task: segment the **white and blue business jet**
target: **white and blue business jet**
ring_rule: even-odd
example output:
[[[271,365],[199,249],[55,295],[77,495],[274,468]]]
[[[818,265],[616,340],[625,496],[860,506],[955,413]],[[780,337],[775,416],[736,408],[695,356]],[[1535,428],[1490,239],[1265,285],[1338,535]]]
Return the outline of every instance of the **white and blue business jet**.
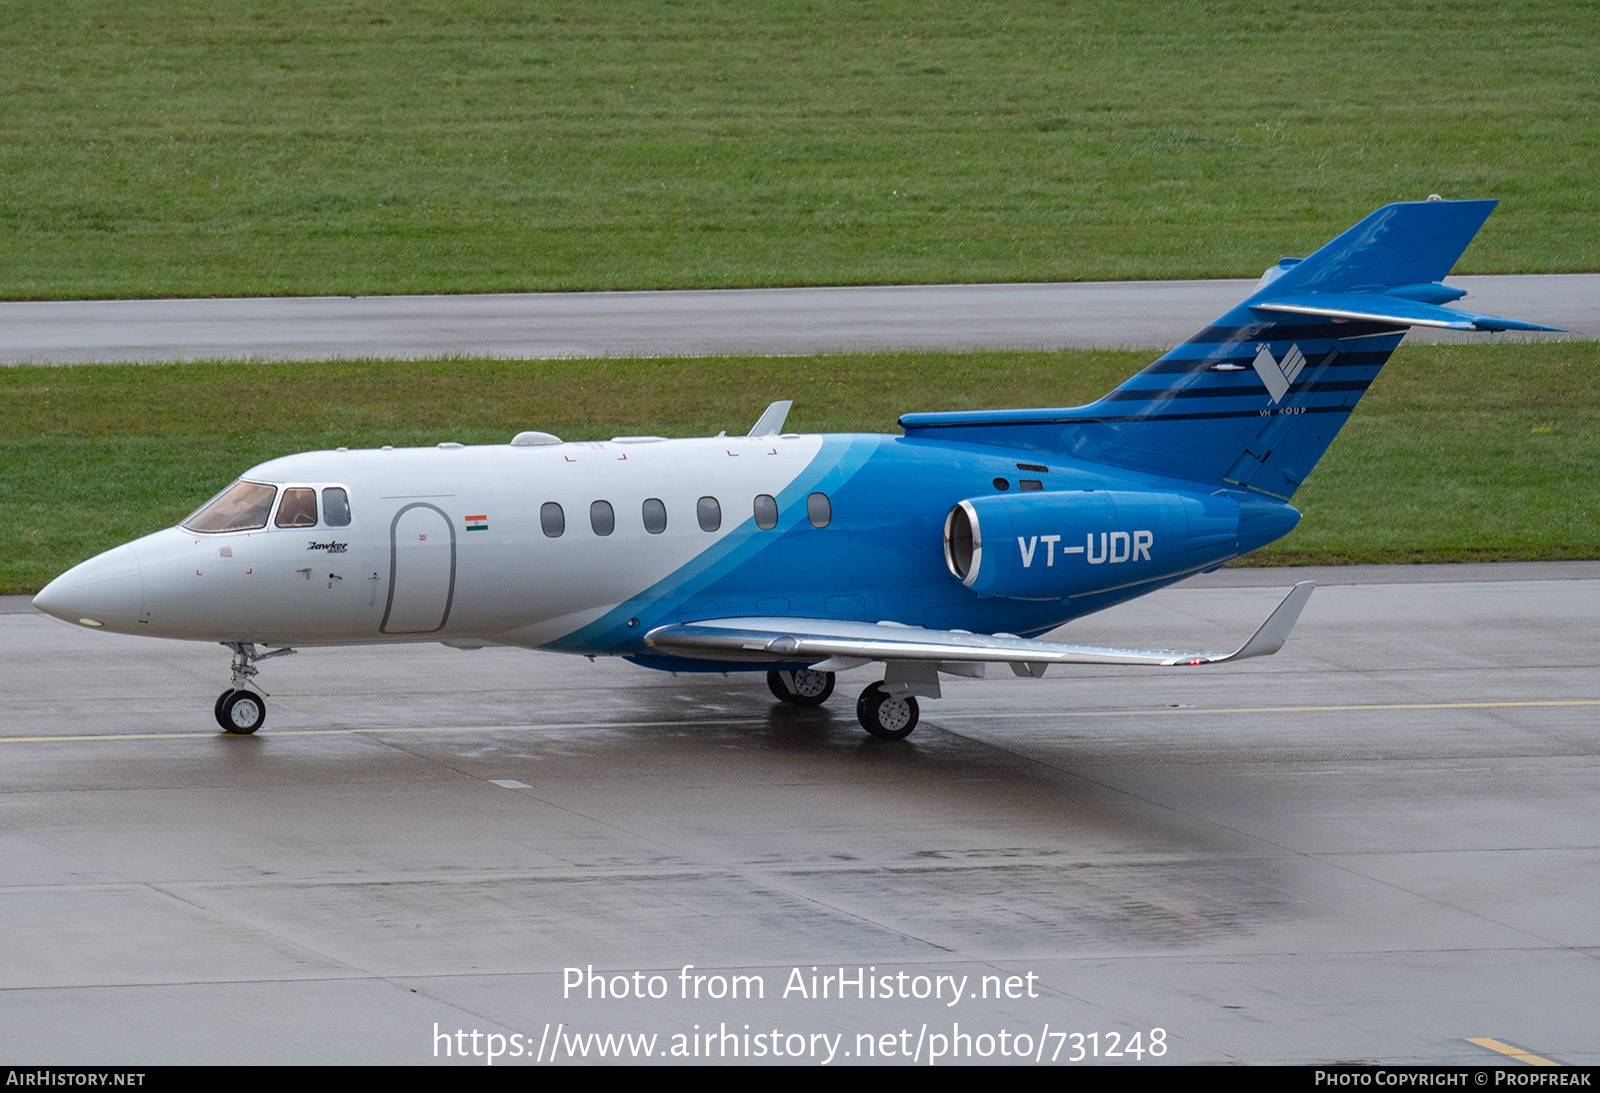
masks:
[[[1250,640],[1232,653],[1121,650],[1037,640],[1065,622],[1219,566],[1289,533],[1301,516],[1288,502],[1412,324],[1465,330],[1552,329],[1442,306],[1464,294],[1440,283],[1494,207],[1494,201],[1425,201],[1384,206],[1307,258],[1279,261],[1244,302],[1095,403],[1073,408],[905,414],[900,435],[798,435],[782,432],[789,403],[773,403],[746,436],[671,440],[646,436],[578,443],[527,431],[504,445],[310,452],[257,465],[180,524],[91,558],[51,582],[33,601],[44,612],[89,628],[222,643],[233,650],[231,686],[216,701],[216,719],[229,733],[253,733],[266,716],[255,663],[302,646],[431,641],[467,648],[496,644],[625,658],[648,667],[678,671],[763,670],[777,699],[806,706],[827,700],[838,672],[877,663],[883,676],[860,693],[857,716],[869,734],[897,740],[916,727],[919,700],[939,697],[942,675],[981,676],[988,663],[1037,679],[1050,664],[1205,664],[1274,653],[1282,646],[1312,589],[1298,584]]]

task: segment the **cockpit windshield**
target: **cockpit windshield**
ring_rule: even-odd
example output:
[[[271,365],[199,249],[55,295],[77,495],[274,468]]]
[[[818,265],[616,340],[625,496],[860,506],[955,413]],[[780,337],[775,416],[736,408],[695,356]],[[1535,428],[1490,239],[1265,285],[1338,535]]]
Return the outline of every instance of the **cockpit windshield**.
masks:
[[[204,533],[218,533],[260,529],[265,527],[277,492],[277,487],[240,480],[229,487],[184,521],[181,526],[190,531]]]

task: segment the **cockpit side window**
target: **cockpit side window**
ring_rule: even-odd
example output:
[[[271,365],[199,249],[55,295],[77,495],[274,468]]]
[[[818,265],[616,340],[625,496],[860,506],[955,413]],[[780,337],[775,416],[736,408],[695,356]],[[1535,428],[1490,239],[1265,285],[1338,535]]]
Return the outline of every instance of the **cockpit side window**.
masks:
[[[309,488],[285,488],[274,522],[277,527],[286,528],[296,528],[313,527],[317,523],[316,490]]]
[[[347,490],[339,487],[329,487],[322,490],[323,515],[325,524],[330,527],[347,527],[351,522],[350,508]]]
[[[183,522],[182,528],[199,533],[220,533],[260,529],[265,527],[277,492],[276,486],[240,480],[231,485]]]

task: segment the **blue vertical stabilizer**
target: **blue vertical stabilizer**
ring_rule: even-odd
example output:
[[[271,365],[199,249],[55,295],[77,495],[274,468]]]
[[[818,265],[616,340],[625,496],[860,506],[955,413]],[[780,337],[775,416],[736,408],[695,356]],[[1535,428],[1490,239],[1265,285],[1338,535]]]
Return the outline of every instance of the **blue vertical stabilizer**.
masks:
[[[904,415],[899,421],[908,435],[1024,448],[1206,483],[1290,498],[1319,459],[1411,325],[1483,330],[1551,329],[1441,306],[1464,294],[1440,283],[1494,208],[1495,201],[1432,201],[1391,204],[1375,212],[1303,260],[1287,259],[1267,271],[1253,295],[1094,404],[1074,408]]]
[[[1397,203],[1382,207],[1317,250],[1314,254],[1282,270],[1246,302],[1253,302],[1262,297],[1294,293],[1343,293],[1355,289],[1378,290],[1387,286],[1412,285],[1443,281],[1498,202],[1491,200],[1431,201]]]

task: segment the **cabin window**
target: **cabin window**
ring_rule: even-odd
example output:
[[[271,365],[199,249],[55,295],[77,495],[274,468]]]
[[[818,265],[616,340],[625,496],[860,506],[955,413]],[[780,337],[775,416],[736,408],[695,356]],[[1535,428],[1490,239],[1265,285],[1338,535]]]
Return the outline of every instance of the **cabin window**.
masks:
[[[831,522],[831,503],[826,493],[814,492],[807,497],[807,513],[808,519],[812,526],[818,528],[827,527]]]
[[[288,488],[283,491],[282,498],[274,522],[277,527],[286,528],[314,527],[317,522],[316,493],[314,489],[304,488]]]
[[[565,524],[564,511],[559,503],[547,502],[541,506],[540,515],[541,528],[546,537],[556,538],[564,534]]]
[[[763,530],[770,530],[776,527],[779,515],[778,505],[774,497],[761,493],[754,498],[754,519],[757,527]]]
[[[660,499],[651,498],[644,501],[642,507],[642,517],[645,530],[652,534],[659,534],[665,531],[667,524],[667,512],[664,504]]]
[[[324,523],[330,527],[347,527],[351,522],[351,518],[347,490],[337,487],[329,487],[322,490],[323,513]]]
[[[217,533],[252,530],[265,528],[278,487],[240,480],[231,485],[188,518],[181,526],[198,533]]]
[[[609,536],[615,529],[615,516],[613,508],[609,502],[602,500],[593,501],[590,507],[591,526],[595,534],[599,536]]]
[[[721,519],[720,505],[715,497],[705,496],[699,499],[696,509],[698,522],[701,529],[706,532],[715,532],[720,529]]]

